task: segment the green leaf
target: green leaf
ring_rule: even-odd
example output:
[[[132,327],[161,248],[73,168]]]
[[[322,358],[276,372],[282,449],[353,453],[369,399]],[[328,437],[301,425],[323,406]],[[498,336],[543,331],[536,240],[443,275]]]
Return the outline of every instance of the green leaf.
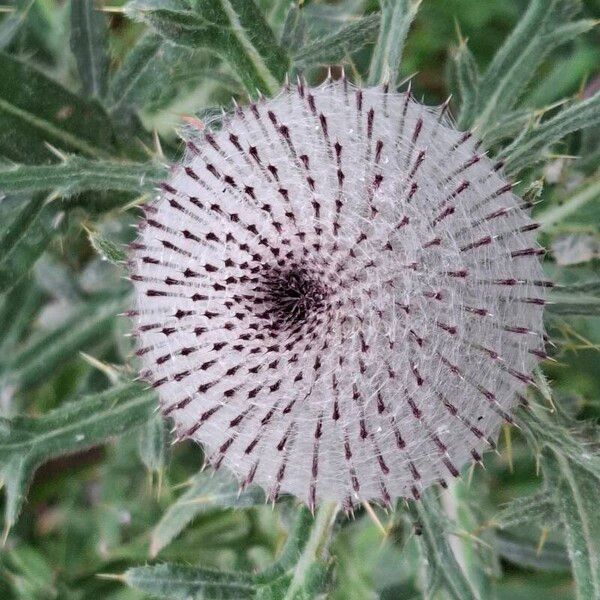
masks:
[[[156,414],[143,425],[138,435],[138,452],[143,463],[149,472],[158,472],[163,469],[165,462],[167,435],[165,424],[165,420],[161,414]]]
[[[300,68],[307,68],[322,65],[333,65],[344,61],[349,55],[375,40],[376,34],[379,28],[380,18],[379,14],[371,14],[341,28],[337,33],[326,36],[303,47],[294,57],[294,64]]]
[[[20,341],[30,324],[41,303],[42,293],[33,280],[23,279],[8,292],[4,295],[0,304],[0,355],[4,355]],[[2,361],[1,370],[7,367],[9,361]]]
[[[122,580],[129,586],[157,598],[176,600],[243,600],[255,597],[256,587],[252,582],[251,577],[239,572],[229,572],[189,566],[185,565],[162,564],[153,566],[136,567],[128,569],[122,576]]]
[[[0,154],[18,162],[30,164],[55,159],[54,154],[44,145],[45,141],[64,151],[76,151],[90,157],[107,157],[116,153],[114,131],[106,114],[97,103],[84,100],[73,94],[32,66],[5,54],[0,53],[0,144]]]
[[[97,231],[91,230],[87,230],[89,242],[103,260],[105,260],[116,266],[122,267],[127,257],[123,248]]]
[[[560,45],[587,31],[595,25],[593,20],[585,20],[572,24],[568,22],[581,6],[577,0],[531,0],[528,9],[497,53],[482,79],[477,114],[476,125],[480,131],[484,132],[512,107],[520,98],[542,62],[549,52]]]
[[[175,44],[196,48],[205,48],[211,50],[228,62],[233,72],[242,82],[250,93],[255,93],[256,89],[269,93],[275,93],[279,88],[289,66],[289,60],[283,49],[278,45],[274,35],[253,0],[197,0],[194,4],[194,10],[185,10],[167,5],[163,8],[141,1],[128,3],[128,13],[146,23],[162,36]]]
[[[494,548],[495,538],[495,532],[489,528],[477,532],[476,539],[468,535],[462,535],[452,540],[452,548],[457,555],[461,557],[460,564],[478,596],[483,599],[494,598],[492,578],[498,577],[500,573],[499,560]],[[463,479],[456,479],[449,483],[447,495],[444,502],[444,510],[453,520],[461,532],[470,532],[478,529],[482,519],[482,515],[479,509],[483,494],[481,489],[477,491]]]
[[[68,155],[60,163],[49,165],[25,165],[21,164],[7,165],[0,165],[0,187],[5,193],[55,191],[57,195],[66,198],[88,191],[120,191],[140,194],[153,190],[166,175],[166,167],[152,162],[144,163],[133,163],[112,161],[92,160],[74,155]]]
[[[518,421],[532,447],[540,454],[546,447],[556,453],[565,456],[576,465],[587,471],[596,479],[600,480],[600,455],[591,451],[587,443],[574,433],[576,431],[574,423],[557,411],[549,415],[536,404],[532,404],[528,410],[522,409],[517,412]]]
[[[236,79],[224,73],[217,57],[203,50],[197,50],[172,44],[156,33],[151,31],[142,36],[126,56],[122,64],[111,81],[109,93],[111,112],[117,116],[122,116],[133,110],[144,110],[152,113],[158,109],[163,109],[186,93],[192,93],[208,81],[215,82],[234,93],[239,93],[240,87]]]
[[[556,115],[527,132],[497,156],[505,162],[505,171],[510,175],[515,175],[527,167],[545,159],[544,150],[556,143],[569,134],[595,125],[600,124],[600,91],[590,98],[580,101],[561,111]]]
[[[600,597],[600,513],[598,509],[598,498],[600,490],[600,479],[589,475],[590,473],[557,452],[554,456],[546,456],[544,460],[544,473],[549,482],[550,488],[554,491],[560,514],[565,530],[565,536],[573,573],[578,599],[583,600]]]
[[[591,298],[587,300],[583,299],[579,296],[558,296],[547,307],[548,313],[558,315],[573,315],[593,317],[600,316],[600,297]]]
[[[160,55],[166,42],[161,36],[153,32],[148,32],[140,38],[133,48],[129,51],[120,67],[111,80],[108,95],[112,111],[119,111],[126,107],[139,107],[143,105],[143,100],[146,96],[145,90],[152,82],[157,75],[156,65],[160,63]]]
[[[547,314],[566,315],[595,316],[600,316],[600,280],[595,279],[584,283],[565,285],[556,285],[552,292],[547,309]],[[562,209],[564,205],[557,207]]]
[[[58,592],[55,586],[55,576],[50,562],[50,558],[32,546],[28,545],[19,545],[8,552],[6,561],[10,567],[10,575],[9,579],[16,594],[20,598],[24,597],[43,600],[57,598]]]
[[[168,544],[197,516],[210,510],[230,508],[244,508],[264,503],[265,499],[264,494],[259,488],[252,487],[240,492],[239,485],[236,481],[220,472],[210,473],[203,471],[192,478],[190,486],[167,510],[153,530],[151,538],[150,549],[151,556],[155,556]]]
[[[600,202],[600,171],[596,176],[575,191],[572,196],[557,206],[552,206],[545,210],[538,212],[535,216],[536,220],[540,223],[542,230],[550,231],[556,226],[561,224],[570,216],[575,213],[582,207],[593,201]]]
[[[318,508],[314,519],[305,506],[300,509],[294,527],[289,535],[280,557],[275,563],[256,576],[255,580],[261,584],[257,598],[261,600],[303,600],[318,597],[326,583],[328,572],[326,558],[332,530],[339,507],[336,503],[324,503]]]
[[[376,85],[389,79],[392,89],[396,89],[399,79],[402,55],[405,41],[409,30],[418,10],[422,0],[379,0],[381,9],[380,16],[381,20],[377,40],[373,52],[369,69],[369,85]]]
[[[196,598],[200,599],[251,598],[258,600],[300,600],[314,598],[321,592],[327,576],[326,552],[338,509],[335,503],[326,503],[319,508],[314,519],[306,507],[300,508],[294,525],[278,560],[269,567],[256,575],[247,574],[239,571],[232,573],[207,569],[168,564],[130,569],[122,576],[109,576],[123,581],[130,586],[157,597],[179,599]],[[208,506],[234,506],[231,488],[218,490],[214,497],[209,494]],[[200,484],[200,488],[194,492],[206,494],[207,482],[203,474],[199,474],[191,489],[183,495],[193,500],[192,490]],[[181,517],[187,522],[187,517],[181,512],[172,512],[173,522],[177,528]],[[243,500],[243,505],[255,503],[255,495]],[[183,504],[178,501],[180,511]]]
[[[6,497],[5,508],[5,535],[15,522],[20,511],[29,482],[35,471],[41,464],[55,457],[73,453],[104,442],[108,439],[141,425],[153,414],[155,399],[152,391],[145,391],[137,384],[126,384],[101,393],[86,396],[75,402],[67,404],[40,417],[19,416],[9,419],[0,418],[0,478],[4,485]]]
[[[547,489],[533,495],[515,498],[498,513],[492,518],[492,524],[500,529],[518,526],[518,525],[536,523],[544,526],[555,521],[556,513],[556,509],[553,494]]]
[[[6,378],[11,387],[19,389],[28,389],[43,382],[67,361],[76,357],[79,351],[86,350],[110,338],[116,315],[122,310],[123,300],[112,300],[101,302],[90,301],[74,312],[65,322],[55,329],[32,337],[25,346],[11,355],[9,362],[10,367]]]
[[[521,568],[528,568],[537,569],[545,571],[566,571],[570,570],[570,563],[566,548],[562,545],[550,542],[545,542],[542,548],[539,548],[537,543],[526,540],[508,536],[504,534],[500,534],[496,537],[495,545],[500,555],[509,562]]]
[[[456,89],[460,102],[460,107],[457,119],[457,126],[462,129],[468,127],[472,122],[478,98],[480,79],[479,71],[473,55],[467,45],[466,40],[462,40],[452,57],[452,61],[453,77],[456,82]]]
[[[565,285],[559,285],[557,289],[559,293],[581,294],[600,295],[600,279],[596,279],[580,283]]]
[[[448,537],[446,520],[442,515],[441,507],[437,498],[437,490],[429,488],[422,495],[421,500],[410,503],[410,512],[413,518],[419,525],[422,532],[418,539],[428,562],[432,567],[438,570],[445,588],[452,599],[457,600],[482,600],[458,564],[449,542]]]
[[[303,8],[299,2],[293,1],[289,7],[283,26],[280,43],[282,47],[286,48],[289,52],[294,53],[302,46],[305,37],[306,23]]]
[[[3,218],[4,223],[0,226],[0,292],[7,291],[20,281],[33,265],[44,251],[57,229],[57,211],[55,206],[46,203],[45,195],[39,193],[21,204],[23,205],[12,219],[7,215],[3,205],[10,201],[6,198],[0,202],[0,214]],[[10,203],[20,202],[20,198],[11,198]]]
[[[71,30],[70,41],[71,49],[75,57],[80,77],[87,96],[101,98],[105,95],[108,72],[108,31],[106,14],[94,8],[94,0],[72,0],[70,5],[71,9]]]
[[[521,136],[535,125],[547,109],[543,109],[536,111],[528,108],[511,111],[498,118],[495,124],[489,127],[483,134],[483,140],[487,148],[491,147],[505,140],[510,140],[512,141]]]
[[[0,50],[3,50],[9,47],[21,29],[25,21],[32,3],[29,3],[23,7],[16,7],[16,10],[5,17],[0,24]]]

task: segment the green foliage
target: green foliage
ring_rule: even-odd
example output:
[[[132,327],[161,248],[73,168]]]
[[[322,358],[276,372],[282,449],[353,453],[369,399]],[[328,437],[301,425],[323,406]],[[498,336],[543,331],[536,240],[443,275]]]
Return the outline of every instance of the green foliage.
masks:
[[[89,157],[104,158],[116,152],[113,128],[106,114],[96,102],[81,99],[31,65],[6,54],[0,54],[0,71],[3,75],[0,82],[0,154],[9,159],[28,164],[44,162],[55,157],[46,143],[65,151],[77,152]],[[13,135],[16,130],[20,135]]]
[[[393,89],[399,84],[399,77],[403,48],[410,27],[422,0],[380,0],[381,10],[381,20],[376,44],[373,50],[369,72],[369,85],[375,85],[383,81],[389,80]]]
[[[45,196],[39,193],[30,198],[6,198],[0,206],[0,215],[3,215],[3,225],[0,225],[0,292],[6,291],[16,284],[32,266],[46,248],[57,227],[57,212],[54,206],[47,204]]]
[[[532,0],[527,11],[492,61],[482,78],[478,103],[476,125],[483,130],[496,121],[499,115],[511,109],[518,100],[533,77],[542,61],[554,48],[587,31],[594,25],[594,21],[582,21],[571,24],[567,22],[577,11],[580,4],[578,0]]]
[[[572,266],[562,263],[555,244],[563,235],[600,242],[599,126],[600,96],[597,91],[597,42],[591,29],[599,22],[600,8],[592,0],[532,0],[528,3],[392,0],[135,0],[101,11],[93,0],[17,0],[0,14],[0,467],[5,546],[0,554],[0,597],[10,599],[250,598],[259,600],[357,599],[586,599],[600,597],[600,523],[595,504],[600,491],[600,381],[597,370],[600,343],[598,258]],[[225,474],[198,470],[202,452],[184,444],[170,448],[169,425],[157,412],[153,393],[134,381],[128,320],[116,317],[130,306],[123,270],[136,205],[151,195],[181,151],[172,125],[193,114],[202,121],[232,99],[277,92],[288,74],[302,73],[312,85],[324,80],[327,67],[342,64],[352,82],[396,86],[411,74],[414,95],[442,102],[452,93],[452,108],[460,128],[474,128],[491,158],[503,161],[507,175],[520,178],[522,195],[536,204],[533,217],[541,224],[541,242],[550,249],[544,265],[555,283],[547,310],[548,350],[558,362],[543,361],[529,394],[530,409],[518,411],[518,426],[484,459],[486,470],[474,469],[443,491],[428,489],[419,502],[399,503],[394,512],[357,510],[354,521],[338,515],[338,507],[325,504],[314,515],[285,498],[273,508],[264,506],[264,492],[253,487],[242,491]],[[457,47],[450,49],[455,22],[460,32]]]
[[[152,532],[150,549],[151,556],[155,556],[168,544],[196,517],[200,514],[211,510],[229,508],[244,508],[265,502],[264,493],[256,488],[251,488],[240,492],[237,483],[228,478],[217,474],[213,475],[204,471],[194,476],[189,483],[189,487],[168,509],[157,524]]]
[[[31,193],[51,190],[63,198],[68,198],[84,192],[113,191],[121,191],[141,194],[155,188],[167,172],[162,166],[149,162],[143,163],[91,160],[78,155],[67,155],[61,163],[50,165],[40,165],[12,164],[0,166],[0,187],[7,193]]]
[[[314,520],[306,508],[300,509],[295,524],[277,561],[255,576],[248,573],[219,571],[183,565],[167,564],[133,568],[125,572],[122,577],[117,576],[130,586],[141,590],[155,597],[181,599],[193,598],[220,599],[241,599],[245,598],[259,600],[299,600],[314,597],[320,593],[326,580],[327,567],[324,561],[331,526],[337,512],[336,505],[325,504],[318,510]]]
[[[426,491],[420,501],[411,503],[411,514],[416,523],[416,527],[419,532],[419,539],[423,554],[427,559],[426,568],[434,571],[436,576],[442,580],[449,597],[455,600],[476,600],[482,598],[477,590],[469,580],[457,562],[448,537],[448,525],[441,511],[438,498],[436,496],[437,490],[430,489]]]
[[[249,92],[253,93],[257,89],[266,92],[276,92],[290,63],[284,51],[277,43],[273,33],[252,0],[200,0],[187,4],[186,2],[174,3],[175,9],[165,2],[163,7],[140,1],[129,3],[130,14],[148,24],[162,36],[174,43],[194,48],[207,48],[217,53],[227,61]]]
[[[3,482],[6,494],[5,519],[5,536],[16,520],[32,475],[41,464],[55,457],[70,454],[102,442],[111,437],[137,427],[146,420],[153,409],[154,398],[152,393],[143,391],[137,384],[125,384],[108,391],[85,397],[76,402],[70,403],[40,417],[19,416],[9,419],[0,419],[0,478]]]
[[[87,96],[102,98],[105,94],[108,74],[108,32],[106,18],[102,13],[94,9],[94,4],[92,0],[77,0],[71,3],[71,49],[76,58],[79,75],[83,84],[83,88]]]
[[[127,585],[140,590],[156,598],[171,598],[175,600],[199,599],[214,600],[243,600],[255,597],[256,589],[249,577],[243,577],[239,573],[219,571],[181,565],[163,564],[154,566],[131,568],[123,576],[123,580]]]
[[[597,509],[597,492],[600,481],[596,473],[592,473],[571,461],[566,457],[559,454],[554,457],[546,457],[544,465],[545,473],[553,490],[561,521],[565,529],[565,535],[577,591],[577,597],[581,600],[600,596],[600,516]]]
[[[563,110],[553,117],[532,128],[521,136],[499,154],[500,158],[506,161],[505,168],[508,174],[514,175],[537,162],[543,161],[545,150],[575,131],[594,126],[600,124],[600,92],[590,98],[579,102]]]
[[[306,45],[295,55],[294,60],[296,66],[302,68],[313,66],[328,65],[344,62],[351,53],[373,40],[379,26],[379,17],[375,15],[368,15],[342,28],[337,32]]]

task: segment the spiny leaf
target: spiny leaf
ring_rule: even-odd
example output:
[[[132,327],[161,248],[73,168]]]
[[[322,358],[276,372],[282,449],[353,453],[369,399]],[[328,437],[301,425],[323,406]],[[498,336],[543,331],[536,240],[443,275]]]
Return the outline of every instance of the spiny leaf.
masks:
[[[505,171],[511,175],[515,175],[525,168],[543,160],[544,156],[544,150],[562,139],[569,134],[595,125],[600,124],[600,91],[590,98],[580,101],[561,111],[555,116],[543,122],[538,126],[534,127],[520,138],[517,143],[512,144],[499,154],[499,158],[505,160]]]
[[[0,189],[5,193],[55,191],[64,199],[86,191],[119,191],[139,193],[150,191],[157,186],[166,173],[166,168],[153,162],[143,163],[134,163],[98,160],[91,160],[77,155],[67,155],[64,161],[50,165],[26,165],[22,164],[0,165]]]
[[[381,11],[381,21],[377,40],[372,55],[369,71],[369,85],[376,85],[388,79],[393,90],[399,83],[400,67],[404,45],[408,32],[422,0],[379,0]]]
[[[456,600],[482,600],[467,578],[457,562],[449,543],[446,523],[441,517],[441,510],[439,502],[436,496],[437,491],[431,488],[423,493],[421,500],[410,503],[410,512],[413,518],[419,525],[422,533],[418,538],[429,563],[439,570],[442,582],[450,597]]]
[[[479,597],[484,599],[493,597],[493,585],[492,578],[497,577],[500,573],[499,559],[494,549],[495,533],[492,529],[483,529],[476,534],[477,540],[467,535],[463,535],[455,539],[455,548],[459,549],[462,566],[468,579],[471,583]],[[477,491],[464,480],[457,479],[450,482],[448,489],[448,496],[445,506],[447,512],[462,532],[469,532],[475,530],[481,521],[481,515],[477,505],[481,499],[481,491]]]
[[[338,507],[334,504],[321,505],[314,519],[305,507],[301,508],[279,559],[271,566],[255,576],[238,571],[234,573],[170,564],[134,568],[127,571],[121,578],[128,585],[154,596],[178,599],[196,598],[200,599],[251,598],[258,600],[296,600],[314,598],[321,590],[326,570],[323,560]],[[202,482],[202,490],[206,492],[206,483],[200,473],[195,484]],[[225,499],[230,494],[226,492]]]
[[[600,295],[600,279],[595,279],[581,283],[565,285],[560,285],[558,288],[559,293],[581,294]]]
[[[123,248],[101,234],[98,231],[88,230],[88,238],[92,246],[101,257],[105,260],[116,266],[122,266],[126,259],[126,255]]]
[[[566,457],[575,464],[586,471],[592,476],[600,481],[600,455],[593,452],[579,435],[574,435],[574,423],[558,412],[549,415],[535,403],[527,410],[520,410],[516,415],[530,444],[538,454],[547,448]]]
[[[37,336],[33,336],[25,346],[12,354],[8,363],[10,367],[5,377],[10,386],[19,389],[28,389],[42,382],[66,361],[77,356],[78,351],[85,350],[103,341],[109,339],[116,316],[122,309],[123,303],[121,299],[97,302],[90,301],[78,309],[61,325],[55,329]]]
[[[139,107],[143,105],[141,99],[145,97],[145,90],[156,76],[156,67],[165,42],[164,38],[153,32],[148,32],[140,38],[134,47],[129,51],[120,67],[111,79],[109,89],[109,101],[112,111],[119,111],[126,107]]]
[[[4,18],[0,24],[0,50],[3,50],[9,47],[19,32],[25,20],[31,4],[27,4],[24,8],[19,7]]]
[[[457,119],[457,124],[459,128],[466,128],[472,121],[474,117],[474,113],[478,99],[480,80],[479,70],[474,57],[469,49],[465,40],[462,40],[452,57],[453,73],[456,84],[456,88],[460,101],[460,108]]]
[[[122,579],[128,586],[141,591],[153,597],[175,600],[241,600],[255,598],[256,587],[253,583],[250,576],[239,572],[228,572],[184,565],[166,564],[131,568],[123,574]]]
[[[514,140],[532,127],[540,118],[544,111],[535,111],[529,108],[524,108],[511,111],[498,118],[495,124],[489,127],[483,134],[483,141],[488,148],[505,140]]]
[[[276,92],[289,66],[289,61],[283,49],[278,45],[272,32],[253,0],[198,0],[194,5],[194,10],[167,7],[161,8],[141,0],[128,3],[129,14],[145,22],[163,37],[176,44],[197,48],[206,48],[216,53],[228,62],[234,73],[244,84],[251,94],[257,89],[270,93]]]
[[[155,403],[154,394],[150,391],[144,391],[139,385],[130,383],[96,394],[84,397],[77,401],[63,406],[40,417],[19,416],[9,419],[0,418],[0,477],[6,490],[5,515],[5,533],[14,524],[19,513],[29,482],[35,471],[41,464],[52,458],[73,453],[103,442],[112,437],[143,424],[152,414]]]
[[[548,306],[548,313],[558,315],[573,315],[594,317],[600,316],[600,297],[586,299],[576,295],[571,297],[565,296],[555,296],[555,299]]]
[[[240,85],[234,77],[223,72],[219,59],[205,51],[173,44],[152,30],[141,37],[127,55],[111,81],[109,92],[109,102],[112,114],[119,118],[127,115],[134,110],[143,110],[151,113],[157,110],[163,109],[186,93],[191,93],[207,81],[218,83],[235,94],[240,93]]]
[[[162,415],[156,414],[142,426],[138,435],[138,452],[143,463],[149,472],[159,472],[164,466],[165,462],[167,435],[165,424],[165,420]]]
[[[600,316],[600,280],[596,279],[584,283],[567,285],[557,285],[553,290],[548,307],[548,314],[591,316]]]
[[[600,597],[600,514],[598,510],[598,490],[600,486],[600,480],[558,452],[551,456],[546,456],[544,460],[544,473],[549,482],[550,488],[555,492],[556,500],[565,529],[565,535],[573,572],[578,600],[585,600]]]
[[[299,511],[294,524],[290,532],[280,555],[275,562],[260,573],[255,578],[258,583],[265,583],[280,578],[288,571],[293,568],[306,546],[310,535],[313,518],[309,511],[303,506]]]
[[[168,544],[198,515],[211,510],[230,508],[243,508],[265,503],[264,493],[258,488],[252,487],[240,492],[238,483],[220,472],[210,473],[203,471],[194,476],[187,491],[171,504],[152,532],[150,548],[151,555],[155,556]]]
[[[286,48],[289,52],[294,53],[301,47],[304,41],[306,29],[306,20],[304,15],[303,4],[295,1],[290,4],[283,24],[280,43],[282,47]]]
[[[300,509],[295,526],[289,536],[280,558],[276,563],[256,576],[255,580],[261,582],[258,598],[262,600],[302,600],[318,597],[322,592],[327,580],[328,571],[326,559],[332,530],[339,507],[336,503],[324,503],[318,509],[313,519],[305,506]],[[269,583],[268,578],[278,577]]]
[[[7,215],[8,210],[2,210],[9,201],[6,197],[0,204],[0,215],[4,221],[0,226],[0,292],[6,291],[19,282],[29,270],[44,251],[57,229],[57,211],[55,206],[48,205],[43,194],[38,193],[31,198],[23,202],[22,206],[12,218]],[[13,198],[9,200],[11,204],[19,202],[20,198]]]
[[[541,549],[538,544],[523,539],[519,539],[500,533],[497,537],[495,544],[499,553],[504,559],[521,568],[531,568],[546,571],[568,571],[570,567],[570,563],[566,548],[562,545],[550,542],[546,542]]]
[[[596,176],[592,178],[574,192],[572,196],[559,205],[550,207],[536,214],[536,219],[541,225],[542,229],[547,231],[564,222],[566,218],[575,213],[582,207],[593,201],[600,203],[600,171]]]
[[[330,65],[342,62],[349,55],[374,40],[379,26],[380,18],[378,14],[373,14],[362,18],[344,27],[337,32],[305,46],[294,58],[294,63],[297,67],[305,68],[322,65]]]
[[[88,96],[102,98],[106,89],[108,70],[108,33],[107,20],[104,13],[95,9],[93,0],[71,0],[71,32],[70,41],[71,49],[75,57],[80,77],[82,81],[84,90]]]
[[[498,513],[493,517],[492,522],[496,527],[502,528],[514,527],[526,523],[535,523],[543,525],[554,522],[556,515],[556,509],[552,492],[547,489],[533,495],[515,498]]]
[[[30,325],[33,318],[42,301],[42,293],[33,280],[24,278],[4,295],[0,304],[0,355],[5,356],[19,342]],[[2,361],[2,372],[8,365],[8,361]]]
[[[497,53],[482,79],[475,124],[482,133],[518,101],[543,60],[551,50],[592,27],[593,21],[582,21],[574,25],[567,23],[577,11],[580,5],[576,0],[531,0],[529,7],[511,34]]]
[[[32,66],[6,54],[0,53],[0,142],[0,153],[14,161],[32,164],[56,158],[45,145],[45,141],[64,151],[75,151],[91,157],[106,157],[117,154],[113,129],[107,116],[97,103],[86,101],[73,94]]]

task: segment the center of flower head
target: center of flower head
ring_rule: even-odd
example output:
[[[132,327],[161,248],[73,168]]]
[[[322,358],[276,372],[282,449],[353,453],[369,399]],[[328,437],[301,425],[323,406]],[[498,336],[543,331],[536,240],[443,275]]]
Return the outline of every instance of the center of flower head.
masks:
[[[282,267],[266,267],[263,273],[256,291],[262,292],[266,309],[263,315],[270,320],[270,328],[276,332],[286,328],[306,324],[318,313],[324,308],[328,294],[326,286],[313,274],[309,273],[307,269],[301,265],[295,264]]]

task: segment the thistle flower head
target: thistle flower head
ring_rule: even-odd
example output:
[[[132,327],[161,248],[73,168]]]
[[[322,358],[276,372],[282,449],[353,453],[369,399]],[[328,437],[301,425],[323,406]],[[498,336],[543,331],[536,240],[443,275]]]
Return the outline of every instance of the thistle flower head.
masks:
[[[431,109],[413,100],[409,92],[391,93],[384,88],[356,89],[344,79],[312,89],[300,82],[270,101],[262,99],[225,117],[220,130],[192,136],[184,162],[175,168],[153,205],[148,206],[130,261],[135,287],[138,348],[144,375],[158,391],[163,413],[173,418],[179,438],[190,437],[203,443],[209,463],[230,468],[244,486],[256,481],[273,499],[285,491],[314,506],[319,500],[337,499],[348,509],[359,500],[376,499],[387,505],[396,497],[418,497],[425,486],[457,475],[464,462],[479,459],[525,388],[536,360],[544,357],[542,313],[545,291],[534,228],[525,206],[470,134],[454,130],[445,114],[447,105]]]

